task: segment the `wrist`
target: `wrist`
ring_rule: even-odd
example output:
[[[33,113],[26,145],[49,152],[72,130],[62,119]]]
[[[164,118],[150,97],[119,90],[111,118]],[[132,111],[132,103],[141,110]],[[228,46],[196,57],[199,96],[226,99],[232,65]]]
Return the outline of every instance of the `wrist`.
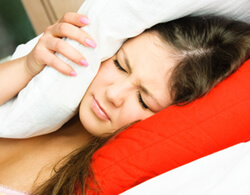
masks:
[[[25,55],[27,56],[24,56],[23,60],[23,64],[25,68],[25,72],[31,77],[34,77],[35,76],[42,71],[44,67],[39,65],[33,60],[31,60],[29,55]]]

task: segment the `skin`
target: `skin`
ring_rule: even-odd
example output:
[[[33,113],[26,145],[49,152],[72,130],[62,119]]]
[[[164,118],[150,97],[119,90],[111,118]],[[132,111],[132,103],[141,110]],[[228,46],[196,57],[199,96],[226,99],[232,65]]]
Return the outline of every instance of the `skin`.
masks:
[[[147,118],[167,107],[170,102],[170,97],[167,85],[172,68],[174,65],[176,60],[172,57],[173,53],[172,49],[162,44],[156,33],[143,33],[137,37],[129,40],[123,45],[116,55],[102,63],[99,71],[95,78],[91,84],[82,100],[80,107],[80,118],[82,123],[89,133],[97,136],[112,133],[127,125]],[[139,101],[138,94],[140,94],[143,104]],[[127,60],[130,65],[128,66],[126,62]],[[145,88],[148,92],[142,89]],[[148,108],[143,107],[147,105]]]
[[[8,139],[0,138],[0,152],[1,156],[0,161],[0,185],[9,186],[14,189],[21,191],[31,192],[34,187],[40,183],[50,178],[54,173],[54,168],[56,165],[60,165],[60,160],[69,154],[76,149],[87,143],[89,135],[87,131],[83,128],[78,118],[75,117],[69,121],[69,122],[56,132],[41,136],[25,139]]]
[[[33,187],[52,176],[54,166],[64,157],[74,150],[87,143],[91,134],[99,136],[114,132],[123,127],[136,121],[142,120],[167,107],[170,102],[169,92],[167,86],[171,70],[176,61],[172,57],[174,52],[167,45],[163,45],[155,33],[145,33],[126,42],[118,52],[114,56],[102,63],[99,72],[91,84],[81,102],[79,114],[80,119],[76,116],[59,130],[50,134],[27,139],[6,139],[0,138],[0,153],[3,158],[0,159],[0,184],[10,186],[15,189],[23,191],[31,192]],[[7,78],[12,78],[12,87],[8,88],[0,86],[1,90],[5,90],[6,97],[0,96],[0,104],[17,94],[30,80],[33,76],[37,74],[48,64],[66,75],[70,75],[73,69],[56,57],[53,52],[64,53],[64,55],[80,65],[81,59],[84,59],[77,51],[70,47],[64,48],[68,45],[59,38],[66,36],[74,39],[83,44],[90,36],[78,28],[85,25],[79,23],[79,19],[86,16],[70,13],[53,26],[49,27],[32,52],[26,56],[17,60],[0,65],[0,83],[9,83]],[[138,97],[139,92],[144,103],[142,106]],[[143,90],[141,86],[147,89],[154,98]],[[108,116],[98,109],[99,104]],[[115,60],[119,61],[120,67],[113,61]],[[126,64],[126,58],[130,65],[130,69]],[[146,103],[147,108],[143,107]]]

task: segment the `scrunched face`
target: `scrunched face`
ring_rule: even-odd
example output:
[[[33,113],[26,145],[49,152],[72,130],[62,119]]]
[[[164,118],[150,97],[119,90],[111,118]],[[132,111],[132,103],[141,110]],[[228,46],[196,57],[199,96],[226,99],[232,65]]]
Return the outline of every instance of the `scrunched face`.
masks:
[[[149,33],[147,32],[140,35],[125,42],[118,52],[112,57],[102,63],[98,72],[85,94],[80,105],[80,112],[79,110],[80,119],[83,125],[90,134],[97,136],[112,133],[125,126],[134,122],[142,120],[147,118],[167,107],[171,103],[168,83],[172,68],[176,62],[173,56],[174,51],[167,45],[161,41],[156,33]]]

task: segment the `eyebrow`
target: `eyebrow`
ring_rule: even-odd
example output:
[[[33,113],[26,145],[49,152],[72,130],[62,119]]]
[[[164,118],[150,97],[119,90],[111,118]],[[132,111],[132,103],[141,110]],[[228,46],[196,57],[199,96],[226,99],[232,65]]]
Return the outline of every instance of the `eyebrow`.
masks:
[[[159,106],[161,106],[160,104],[153,94],[149,92],[149,90],[140,84],[139,88],[147,95],[152,97],[156,102]],[[126,53],[122,47],[121,50],[123,52],[124,56],[125,63],[129,71],[129,73],[132,73],[132,69],[130,63],[126,54]]]

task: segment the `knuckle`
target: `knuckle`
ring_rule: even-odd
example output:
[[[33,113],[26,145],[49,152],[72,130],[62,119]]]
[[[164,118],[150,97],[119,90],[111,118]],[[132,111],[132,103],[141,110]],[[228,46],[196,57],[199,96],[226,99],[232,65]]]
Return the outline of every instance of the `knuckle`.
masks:
[[[63,16],[60,21],[63,22],[67,21],[67,13],[64,15]]]
[[[64,34],[65,33],[67,32],[68,25],[66,24],[68,23],[60,23],[58,27],[59,31]]]
[[[42,51],[47,48],[44,38],[40,39],[39,39],[38,43],[36,45],[33,50],[33,52],[37,53]]]
[[[43,36],[39,38],[38,43],[39,44],[40,44],[46,41],[47,37],[48,36],[44,35]]]
[[[45,31],[44,29],[44,34],[48,34],[51,30],[53,27],[53,25],[46,27]]]
[[[55,46],[54,46],[56,51],[59,51],[61,47],[62,49],[63,45],[63,40],[59,39],[55,42]]]

